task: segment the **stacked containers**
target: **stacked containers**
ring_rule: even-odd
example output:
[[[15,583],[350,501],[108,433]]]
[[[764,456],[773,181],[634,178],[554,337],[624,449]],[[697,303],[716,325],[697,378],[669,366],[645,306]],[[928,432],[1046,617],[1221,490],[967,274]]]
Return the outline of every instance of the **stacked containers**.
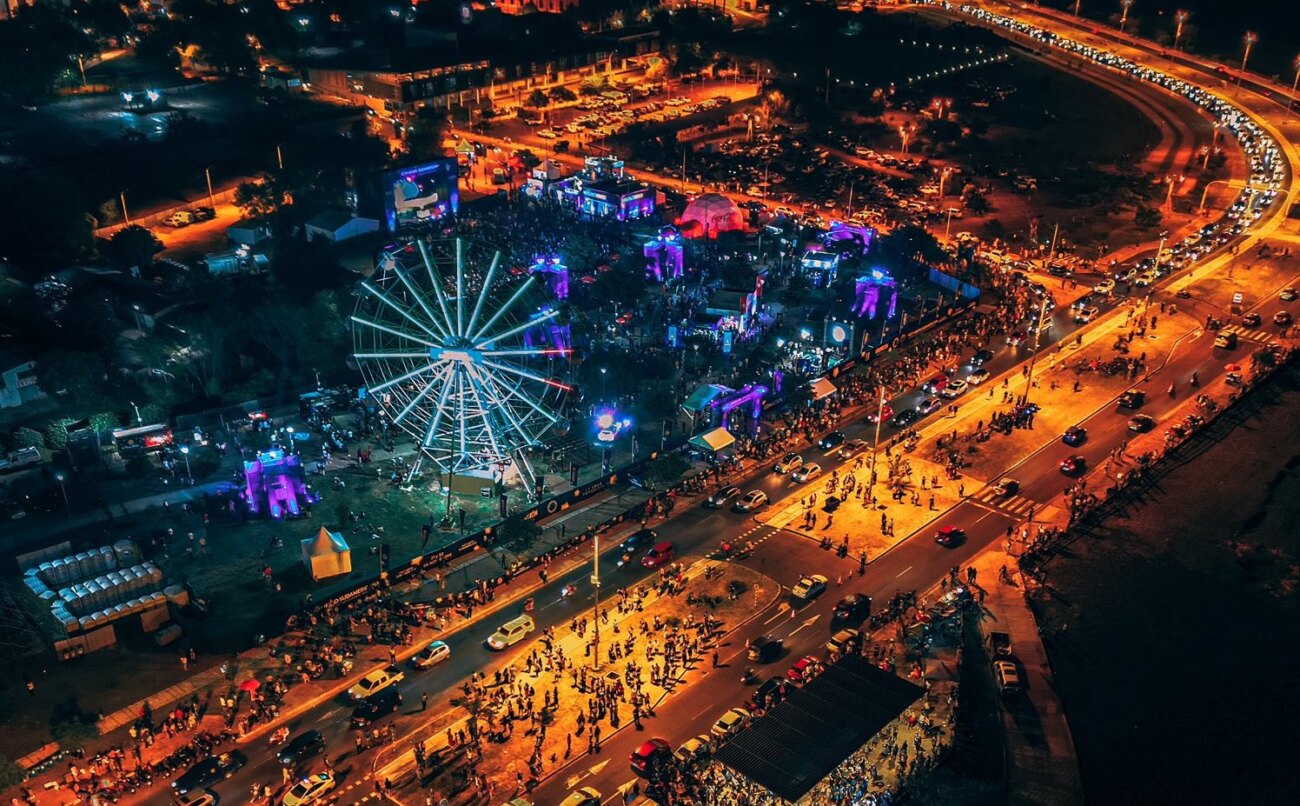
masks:
[[[113,545],[112,551],[116,557],[118,567],[125,567],[134,565],[138,562],[139,554],[137,546],[133,541],[127,540],[121,540]]]

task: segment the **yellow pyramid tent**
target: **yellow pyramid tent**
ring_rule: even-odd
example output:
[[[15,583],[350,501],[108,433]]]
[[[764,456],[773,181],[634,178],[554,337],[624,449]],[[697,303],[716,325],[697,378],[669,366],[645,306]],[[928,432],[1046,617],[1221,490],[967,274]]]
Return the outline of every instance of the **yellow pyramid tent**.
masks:
[[[341,534],[331,532],[323,526],[315,536],[301,541],[303,560],[309,573],[314,581],[351,572],[350,548]]]

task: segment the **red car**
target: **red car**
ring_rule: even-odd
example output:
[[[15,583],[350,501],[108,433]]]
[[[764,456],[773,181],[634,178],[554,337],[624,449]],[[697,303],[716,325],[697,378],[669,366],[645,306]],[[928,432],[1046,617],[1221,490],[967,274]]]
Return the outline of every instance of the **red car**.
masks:
[[[654,778],[659,777],[665,767],[672,761],[672,751],[670,746],[665,740],[658,738],[653,738],[645,742],[630,755],[630,763],[632,771],[639,776],[647,778]]]
[[[1078,455],[1072,455],[1061,460],[1059,464],[1059,468],[1062,473],[1069,475],[1074,475],[1083,472],[1086,468],[1086,459]]]
[[[786,677],[792,681],[801,682],[809,677],[816,672],[817,666],[821,661],[812,655],[804,657],[795,663],[786,673]]]
[[[879,418],[886,422],[894,418],[895,412],[890,404],[884,403],[883,410],[874,408],[866,415],[866,421],[870,423],[876,423],[879,414],[884,415]]]
[[[961,544],[965,539],[965,534],[963,530],[953,525],[947,525],[940,528],[936,534],[935,539],[936,543],[945,547],[954,547]]]
[[[647,568],[656,568],[675,558],[677,549],[675,544],[671,542],[661,542],[654,545],[650,550],[642,559],[642,565]]]

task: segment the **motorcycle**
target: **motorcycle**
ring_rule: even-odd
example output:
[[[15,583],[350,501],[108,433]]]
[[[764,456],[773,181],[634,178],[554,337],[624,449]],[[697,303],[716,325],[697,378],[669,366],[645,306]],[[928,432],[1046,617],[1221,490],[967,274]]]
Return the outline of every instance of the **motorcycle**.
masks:
[[[562,588],[561,593],[561,598],[568,598],[577,594],[577,587],[576,583],[569,583]]]
[[[286,725],[274,731],[270,736],[269,742],[271,746],[279,745],[284,743],[288,740],[290,731]]]

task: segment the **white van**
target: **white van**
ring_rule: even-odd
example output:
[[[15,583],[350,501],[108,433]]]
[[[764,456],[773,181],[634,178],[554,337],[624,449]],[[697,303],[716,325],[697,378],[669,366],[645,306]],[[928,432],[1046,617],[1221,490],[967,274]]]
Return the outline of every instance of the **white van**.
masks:
[[[503,625],[486,640],[488,648],[495,650],[502,650],[517,643],[522,640],[529,634],[535,630],[535,623],[529,615],[521,615]]]

